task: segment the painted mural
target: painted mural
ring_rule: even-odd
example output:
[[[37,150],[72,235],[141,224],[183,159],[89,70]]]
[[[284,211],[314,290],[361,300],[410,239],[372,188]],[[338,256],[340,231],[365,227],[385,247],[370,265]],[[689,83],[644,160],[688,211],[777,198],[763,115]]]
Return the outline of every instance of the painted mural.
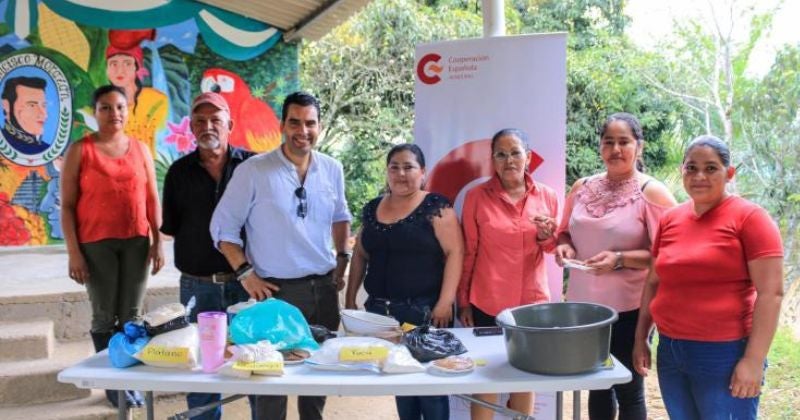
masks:
[[[189,128],[189,103],[201,91],[217,91],[228,100],[236,127],[230,140],[233,145],[258,152],[271,150],[280,143],[279,120],[283,97],[299,88],[297,45],[282,42],[280,31],[262,23],[191,0],[141,0],[129,2],[86,0],[0,0],[0,193],[0,246],[41,245],[61,242],[59,179],[64,153],[70,144],[95,130],[97,126],[91,107],[91,94],[96,87],[111,83],[125,90],[129,99],[129,119],[125,128],[126,133],[147,145],[155,157],[157,174],[161,182],[171,162],[195,148],[194,138]]]

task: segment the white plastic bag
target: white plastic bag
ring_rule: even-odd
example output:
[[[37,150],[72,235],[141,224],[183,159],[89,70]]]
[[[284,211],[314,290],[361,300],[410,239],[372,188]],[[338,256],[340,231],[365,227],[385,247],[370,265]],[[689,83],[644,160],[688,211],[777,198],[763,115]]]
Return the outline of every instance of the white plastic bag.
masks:
[[[199,336],[196,324],[190,324],[189,326],[176,330],[160,334],[152,338],[144,348],[133,356],[148,365],[162,367],[185,369],[192,369],[198,366],[199,342]]]

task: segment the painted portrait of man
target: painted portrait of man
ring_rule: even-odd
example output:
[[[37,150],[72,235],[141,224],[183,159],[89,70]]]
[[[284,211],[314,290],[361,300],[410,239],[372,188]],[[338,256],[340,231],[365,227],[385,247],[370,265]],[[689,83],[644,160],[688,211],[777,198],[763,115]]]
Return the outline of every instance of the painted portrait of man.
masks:
[[[1,95],[5,119],[2,134],[12,147],[21,153],[30,155],[42,152],[48,148],[50,144],[41,139],[45,129],[45,123],[48,115],[45,91],[47,84],[45,79],[38,77],[19,76],[7,79]]]

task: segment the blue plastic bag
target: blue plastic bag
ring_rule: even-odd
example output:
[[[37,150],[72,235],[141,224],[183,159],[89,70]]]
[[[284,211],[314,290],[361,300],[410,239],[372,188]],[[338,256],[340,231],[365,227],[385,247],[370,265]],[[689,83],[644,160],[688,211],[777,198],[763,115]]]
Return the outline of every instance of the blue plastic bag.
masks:
[[[142,362],[132,356],[140,351],[150,340],[143,325],[139,325],[132,322],[126,322],[122,332],[118,332],[113,335],[109,343],[108,352],[111,363],[114,367],[121,368],[132,366]]]
[[[231,340],[236,344],[252,344],[266,339],[279,350],[299,348],[309,350],[317,350],[319,346],[314,339],[308,324],[300,310],[296,307],[280,299],[270,298],[239,312],[233,319],[229,328]]]

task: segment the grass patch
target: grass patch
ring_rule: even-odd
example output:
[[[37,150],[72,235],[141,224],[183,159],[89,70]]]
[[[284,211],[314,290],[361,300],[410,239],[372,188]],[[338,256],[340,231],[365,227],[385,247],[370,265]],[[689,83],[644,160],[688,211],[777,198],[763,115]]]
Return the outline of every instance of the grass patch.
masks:
[[[760,404],[760,417],[766,419],[796,419],[800,410],[800,342],[793,337],[791,330],[787,327],[782,327],[777,331],[768,356],[769,366],[767,370],[767,377]]]

